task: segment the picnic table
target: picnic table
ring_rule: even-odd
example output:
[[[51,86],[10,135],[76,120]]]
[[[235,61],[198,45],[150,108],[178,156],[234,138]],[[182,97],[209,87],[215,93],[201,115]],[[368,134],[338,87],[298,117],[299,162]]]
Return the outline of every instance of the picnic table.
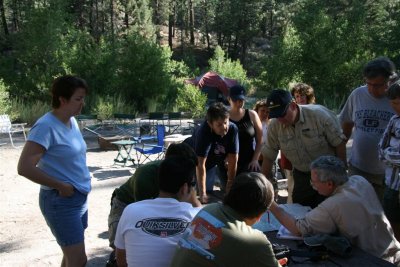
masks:
[[[304,244],[303,240],[286,239],[290,236],[279,236],[278,233],[281,233],[282,226],[271,212],[267,211],[262,216],[259,221],[252,227],[263,232],[268,238],[272,244],[283,245],[289,247],[292,255],[288,254],[289,262],[288,266],[300,266],[304,267],[313,266],[326,266],[324,267],[337,266],[396,266],[384,260],[374,256],[356,247],[352,246],[352,252],[350,257],[342,257],[317,247],[311,248]],[[310,208],[297,204],[280,204],[281,207],[296,218],[303,218]]]
[[[288,266],[310,267],[314,267],[318,266],[322,267],[353,266],[374,266],[391,267],[395,265],[384,260],[380,258],[374,256],[356,247],[353,247],[351,256],[347,258],[338,256],[331,253],[329,253],[329,256],[318,261],[313,261],[309,258],[296,256],[290,256]],[[308,252],[311,250],[303,243],[305,242],[299,240],[295,240],[281,239],[277,238],[277,231],[272,231],[268,232],[264,232],[272,244],[277,244],[284,245],[288,246],[291,250]]]
[[[171,144],[181,143],[182,142],[187,138],[191,137],[191,135],[173,134],[171,135],[165,136],[164,141],[164,147],[167,148]]]

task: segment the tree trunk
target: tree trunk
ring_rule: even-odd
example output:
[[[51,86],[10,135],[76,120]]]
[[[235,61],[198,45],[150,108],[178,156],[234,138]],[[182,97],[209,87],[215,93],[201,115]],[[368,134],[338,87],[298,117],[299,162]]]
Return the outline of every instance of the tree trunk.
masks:
[[[189,21],[190,39],[190,44],[193,45],[195,44],[194,27],[194,16],[193,1],[191,0],[189,0]]]
[[[270,13],[270,18],[269,16],[270,22],[270,27],[269,36],[272,40],[273,34],[273,10],[271,10]]]
[[[238,50],[239,34],[239,30],[237,30],[235,34],[234,41],[233,54],[236,59],[238,55]]]
[[[211,46],[210,48],[210,43],[209,30],[209,26],[207,21],[206,20],[205,31],[207,43],[207,48],[210,52]]]
[[[172,0],[170,2],[169,12],[168,21],[168,42],[169,46],[171,49],[171,51],[173,47],[173,43],[174,29],[173,31],[174,25],[174,1]]]
[[[241,58],[241,62],[244,63],[246,58],[247,42],[246,40],[242,40],[242,49],[240,57]]]
[[[19,10],[17,0],[13,0],[12,3],[12,21],[13,31],[16,32],[19,30],[19,21],[18,14]]]
[[[114,27],[114,0],[110,0],[110,15],[111,31],[111,42],[114,47],[114,40],[115,42],[114,37],[115,39],[114,34],[114,30],[115,32]]]
[[[105,24],[106,18],[106,14],[103,8],[105,7],[104,0],[101,0],[101,6],[102,10],[101,15],[102,19],[101,20],[101,34],[104,34],[105,32],[106,25]],[[97,12],[99,12],[98,5],[97,6]]]
[[[175,28],[176,24],[175,24],[176,22],[176,17],[177,17],[176,13],[177,13],[176,7],[176,3],[174,0],[173,11],[173,26],[172,37],[174,37],[175,39],[176,33],[176,26]]]
[[[74,10],[77,20],[77,24],[78,28],[83,29],[84,24],[83,9],[84,4],[84,0],[76,0],[75,3]]]
[[[2,23],[4,30],[4,32],[6,36],[9,35],[9,31],[8,28],[5,14],[4,1],[2,0],[0,0],[0,11],[1,15],[0,13]]]
[[[160,1],[156,0],[154,2],[154,14],[155,20],[154,18],[155,25],[158,25],[156,26],[160,25],[160,17],[159,2]]]
[[[129,20],[128,11],[129,13],[128,8],[128,0],[125,0],[124,3],[125,14],[124,15],[124,23],[127,30],[129,27]]]
[[[93,0],[90,0],[89,3],[89,15],[88,13],[89,21],[89,31],[92,37],[93,36],[95,39],[94,27],[93,10],[94,6],[93,8]]]

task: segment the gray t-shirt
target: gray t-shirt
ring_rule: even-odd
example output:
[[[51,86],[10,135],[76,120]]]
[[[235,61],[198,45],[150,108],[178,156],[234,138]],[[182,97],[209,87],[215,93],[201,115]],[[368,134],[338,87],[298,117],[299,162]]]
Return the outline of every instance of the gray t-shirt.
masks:
[[[385,169],[384,164],[378,159],[378,143],[383,134],[386,127],[390,119],[394,114],[394,112],[390,105],[388,98],[374,98],[368,91],[367,86],[361,86],[353,91],[348,98],[342,111],[339,116],[340,122],[354,122],[353,143],[351,150],[351,155],[349,160],[352,165],[357,168],[368,173],[375,174],[383,174]]]

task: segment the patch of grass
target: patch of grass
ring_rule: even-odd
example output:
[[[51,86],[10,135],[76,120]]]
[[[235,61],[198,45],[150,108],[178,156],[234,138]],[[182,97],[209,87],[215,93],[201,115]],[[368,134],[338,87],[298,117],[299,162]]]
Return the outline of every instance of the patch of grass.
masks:
[[[96,95],[92,97],[91,110],[93,114],[97,114],[99,119],[111,119],[115,113],[121,113],[126,114],[137,115],[137,111],[136,107],[132,104],[128,103],[121,95],[109,96],[104,97]]]
[[[11,100],[11,108],[12,120],[16,122],[23,122],[28,123],[28,125],[32,126],[37,120],[39,118],[52,109],[49,103],[38,101],[27,103],[24,101],[17,99],[13,99],[15,100]]]

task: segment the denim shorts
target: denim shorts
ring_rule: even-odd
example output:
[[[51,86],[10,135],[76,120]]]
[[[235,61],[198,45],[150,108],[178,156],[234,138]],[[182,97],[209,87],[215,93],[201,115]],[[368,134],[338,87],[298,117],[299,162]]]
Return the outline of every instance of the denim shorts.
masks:
[[[39,196],[39,203],[41,211],[49,227],[56,239],[58,244],[62,247],[78,244],[84,242],[84,231],[87,227],[88,223],[88,218],[87,195],[75,190],[73,195],[69,197],[61,197],[57,190],[49,190],[41,189]]]

